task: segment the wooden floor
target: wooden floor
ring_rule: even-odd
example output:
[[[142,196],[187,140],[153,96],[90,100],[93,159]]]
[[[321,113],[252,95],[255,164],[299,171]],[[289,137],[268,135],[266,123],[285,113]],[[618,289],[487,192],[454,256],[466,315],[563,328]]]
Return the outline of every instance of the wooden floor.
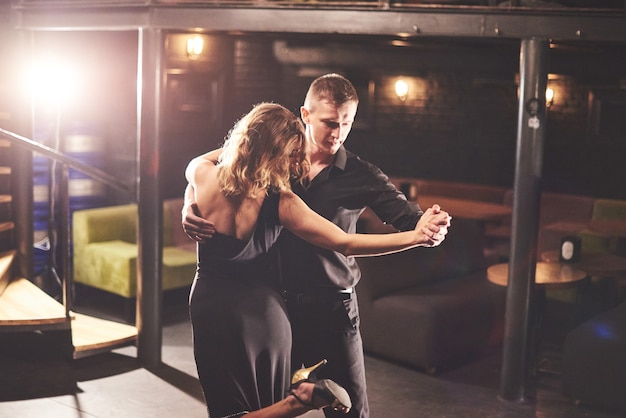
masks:
[[[134,343],[137,337],[137,329],[133,326],[73,312],[66,313],[64,306],[26,278],[18,278],[10,281],[0,297],[0,331],[4,332],[36,330],[71,329],[72,343],[74,350],[74,358],[78,358]],[[0,276],[5,275],[11,262],[12,257],[0,257]]]

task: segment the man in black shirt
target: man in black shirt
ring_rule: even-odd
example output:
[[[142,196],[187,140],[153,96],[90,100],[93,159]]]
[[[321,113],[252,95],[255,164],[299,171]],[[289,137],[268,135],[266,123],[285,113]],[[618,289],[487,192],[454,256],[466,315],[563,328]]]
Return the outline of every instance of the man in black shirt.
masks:
[[[274,265],[282,285],[293,333],[292,368],[313,364],[323,357],[329,362],[318,372],[318,376],[332,379],[346,388],[352,400],[352,407],[347,417],[369,418],[362,343],[359,327],[357,296],[354,289],[360,278],[360,271],[354,258],[313,246],[284,230],[277,244],[272,249]],[[366,207],[370,208],[385,222],[400,230],[413,230],[423,213],[416,204],[409,202],[380,169],[346,150],[343,145],[352,126],[358,106],[358,96],[352,84],[339,74],[328,74],[313,81],[301,109],[301,115],[306,127],[308,146],[307,152],[310,162],[309,182],[305,184],[294,184],[293,189],[311,208],[349,233],[355,233],[357,220]],[[198,240],[211,237],[211,225],[196,219],[188,206],[183,211],[183,226],[189,235]],[[446,232],[450,219],[447,213],[438,209],[441,215],[437,222]],[[328,409],[324,411],[327,417],[347,416],[342,413]]]

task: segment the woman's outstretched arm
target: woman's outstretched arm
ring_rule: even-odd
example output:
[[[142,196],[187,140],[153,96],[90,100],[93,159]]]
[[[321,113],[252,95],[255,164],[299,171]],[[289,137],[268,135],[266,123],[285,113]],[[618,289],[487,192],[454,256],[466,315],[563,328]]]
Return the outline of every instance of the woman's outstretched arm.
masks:
[[[436,204],[425,211],[413,231],[402,232],[387,234],[348,234],[337,226],[312,210],[296,195],[291,191],[281,193],[279,209],[279,216],[282,224],[295,235],[320,247],[336,251],[348,256],[380,255],[404,250],[418,246],[432,247],[437,246],[444,240],[447,233],[451,217]]]

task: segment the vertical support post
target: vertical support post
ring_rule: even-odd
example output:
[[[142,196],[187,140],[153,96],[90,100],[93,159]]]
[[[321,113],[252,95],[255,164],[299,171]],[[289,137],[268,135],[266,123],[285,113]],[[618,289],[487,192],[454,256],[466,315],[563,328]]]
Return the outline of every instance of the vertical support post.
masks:
[[[512,401],[525,401],[529,394],[529,376],[531,353],[535,349],[532,335],[533,319],[533,293],[537,255],[536,250],[539,220],[540,194],[540,184],[542,173],[543,147],[546,125],[546,111],[545,96],[549,50],[548,40],[532,38],[522,40],[520,54],[520,94],[518,114],[518,125],[512,225],[512,241],[509,266],[505,321],[505,325],[500,397]]]
[[[16,172],[11,176],[15,230],[15,240],[17,248],[17,273],[20,277],[33,278],[34,274],[33,263],[34,230],[33,221],[33,152],[23,147],[15,146],[12,150],[13,161],[12,168]],[[14,132],[18,132],[27,137],[32,137],[31,110],[32,103],[19,91],[15,84],[11,86],[12,106],[15,110],[11,115],[12,123],[11,127]],[[25,51],[30,51],[30,33],[24,30],[12,30],[10,34],[12,38],[11,45],[15,45],[10,50],[11,55],[9,62],[21,63],[25,61]],[[12,79],[17,80],[19,66],[13,65],[11,72]]]
[[[57,243],[59,247],[59,257],[61,261],[62,282],[62,298],[65,310],[66,317],[70,318],[70,312],[73,308],[73,277],[70,273],[70,264],[69,260],[71,251],[70,205],[69,188],[69,168],[67,164],[63,163],[61,167],[59,186],[59,211],[60,220],[57,224],[58,231],[57,234],[58,238]]]
[[[11,175],[12,186],[13,206],[15,215],[14,219],[15,227],[15,240],[17,248],[18,269],[17,273],[20,277],[33,278],[34,274],[33,263],[34,246],[33,205],[33,152],[24,147],[16,146],[12,146],[12,155],[14,159],[12,166],[16,171]],[[19,129],[20,133],[27,129]]]
[[[139,167],[138,202],[138,243],[137,314],[136,323],[138,330],[137,352],[139,361],[147,366],[155,366],[161,363],[162,335],[162,225],[163,212],[159,189],[159,181],[160,161],[159,146],[161,134],[161,105],[163,42],[162,30],[153,28],[140,28],[138,34],[138,79],[137,83],[138,125],[138,163]]]

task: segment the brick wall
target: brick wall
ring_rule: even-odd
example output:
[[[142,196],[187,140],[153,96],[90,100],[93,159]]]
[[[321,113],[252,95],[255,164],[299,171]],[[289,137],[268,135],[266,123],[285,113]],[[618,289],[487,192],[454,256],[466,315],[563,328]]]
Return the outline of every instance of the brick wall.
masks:
[[[409,176],[510,187],[514,179],[518,108],[515,75],[518,65],[515,51],[504,56],[492,53],[482,56],[465,53],[464,58],[457,62],[440,54],[437,62],[427,62],[423,68],[401,68],[390,63],[387,68],[381,68],[380,59],[370,66],[357,62],[353,64],[325,62],[317,67],[280,63],[274,58],[271,39],[260,37],[240,37],[234,42],[232,84],[228,86],[224,106],[224,135],[234,121],[260,101],[277,101],[297,113],[309,84],[317,75],[332,71],[343,73],[355,83],[361,99],[357,121],[346,145],[350,150],[375,163],[390,175]],[[612,115],[611,129],[599,128],[593,121],[594,102],[589,100],[591,92],[611,92],[604,104],[613,103],[613,114],[624,108],[624,90],[619,90],[620,79],[626,71],[623,65],[602,54],[580,57],[569,55],[563,57],[559,51],[551,53],[551,69],[562,75],[549,81],[555,92],[555,102],[549,110],[544,152],[544,190],[584,194],[599,197],[626,198],[626,188],[621,186],[621,179],[626,177],[626,164],[621,163],[626,151],[626,129]],[[412,77],[412,83],[406,101],[399,100],[393,89],[393,83],[398,76]],[[503,65],[497,61],[505,61],[511,64]]]
[[[326,69],[343,73],[355,82],[361,98],[356,124],[346,144],[347,148],[375,163],[390,175],[420,177],[509,187],[513,185],[517,134],[518,102],[515,75],[507,72],[479,74],[475,71],[460,72],[458,68],[397,73],[389,70],[338,67]],[[594,59],[580,67],[582,74],[576,74],[580,64],[575,58],[559,62],[558,58],[551,64],[556,68],[565,66],[572,74],[549,79],[555,91],[554,103],[548,111],[548,121],[544,145],[543,182],[545,190],[613,198],[626,198],[626,189],[621,184],[621,179],[626,178],[626,165],[622,162],[626,151],[626,129],[618,114],[622,110],[626,111],[626,95],[620,90],[615,61],[608,67],[609,58]],[[281,73],[281,102],[296,112],[313,76],[301,77],[297,68],[283,65]],[[594,127],[590,94],[597,91],[609,91],[612,107],[611,130]],[[399,76],[411,76],[416,82],[414,94],[411,89],[405,101],[399,100],[393,89],[393,81]],[[373,81],[375,88],[368,93],[367,81]]]

